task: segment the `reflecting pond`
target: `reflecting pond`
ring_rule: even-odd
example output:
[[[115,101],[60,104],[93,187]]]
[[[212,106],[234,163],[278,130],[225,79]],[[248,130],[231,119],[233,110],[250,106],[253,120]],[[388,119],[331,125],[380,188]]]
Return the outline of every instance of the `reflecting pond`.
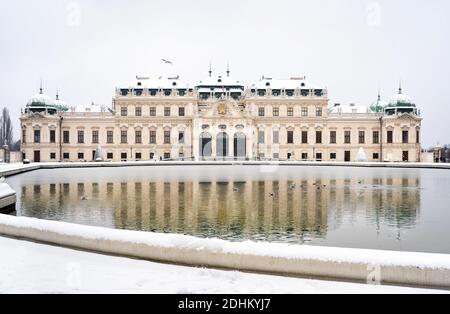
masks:
[[[450,253],[450,170],[327,167],[269,166],[161,166],[148,167],[40,170],[9,178],[8,183],[18,192],[17,215],[113,228],[194,235],[201,237],[214,237],[235,241],[252,240],[330,246]]]

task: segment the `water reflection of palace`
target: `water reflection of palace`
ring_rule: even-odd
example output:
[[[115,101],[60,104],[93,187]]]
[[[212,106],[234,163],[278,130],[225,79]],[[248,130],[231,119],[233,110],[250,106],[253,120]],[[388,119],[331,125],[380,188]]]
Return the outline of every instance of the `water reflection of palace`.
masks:
[[[420,181],[416,177],[404,179],[381,178],[359,179],[318,179],[312,176],[297,180],[224,182],[100,182],[77,182],[52,184],[30,185],[22,187],[20,215],[68,221],[110,227],[162,232],[172,232],[206,236],[215,236],[227,238],[242,238],[284,240],[291,238],[295,241],[307,238],[322,238],[326,236],[329,227],[336,228],[349,221],[364,219],[369,224],[384,224],[401,227],[415,225],[419,214],[420,202]]]

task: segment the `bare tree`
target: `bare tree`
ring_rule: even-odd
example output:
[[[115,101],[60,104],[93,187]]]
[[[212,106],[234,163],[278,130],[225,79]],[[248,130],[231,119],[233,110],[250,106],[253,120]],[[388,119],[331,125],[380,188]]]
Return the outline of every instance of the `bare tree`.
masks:
[[[0,144],[2,147],[7,144],[10,149],[13,145],[13,127],[9,113],[9,111],[5,106],[2,111],[2,115],[0,119]]]

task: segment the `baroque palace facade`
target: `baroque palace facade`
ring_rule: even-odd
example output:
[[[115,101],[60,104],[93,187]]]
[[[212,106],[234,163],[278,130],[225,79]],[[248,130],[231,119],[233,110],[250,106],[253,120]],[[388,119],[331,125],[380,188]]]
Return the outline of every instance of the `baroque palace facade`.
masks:
[[[117,88],[112,106],[70,106],[61,101],[57,95],[55,100],[44,94],[42,88],[40,93],[31,98],[21,116],[23,158],[34,162],[69,161],[122,161],[177,160],[266,160],[331,161],[420,162],[421,146],[420,142],[421,118],[418,108],[407,95],[403,94],[402,89],[387,102],[383,102],[380,97],[371,106],[337,105],[329,107],[328,91],[311,83],[304,77],[279,80],[264,77],[246,89],[240,82],[232,79],[228,70],[225,76],[212,75],[211,70],[208,77],[192,88],[178,77],[166,78],[137,77],[130,85]]]

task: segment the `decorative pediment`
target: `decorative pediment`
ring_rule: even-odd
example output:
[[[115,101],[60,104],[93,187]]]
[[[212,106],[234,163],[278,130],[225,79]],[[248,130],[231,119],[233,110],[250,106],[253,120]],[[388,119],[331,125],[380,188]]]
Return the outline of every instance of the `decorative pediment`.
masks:
[[[242,113],[240,109],[236,104],[237,103],[224,99],[222,99],[215,102],[209,102],[209,108],[200,113],[200,117],[207,118],[245,118]]]

